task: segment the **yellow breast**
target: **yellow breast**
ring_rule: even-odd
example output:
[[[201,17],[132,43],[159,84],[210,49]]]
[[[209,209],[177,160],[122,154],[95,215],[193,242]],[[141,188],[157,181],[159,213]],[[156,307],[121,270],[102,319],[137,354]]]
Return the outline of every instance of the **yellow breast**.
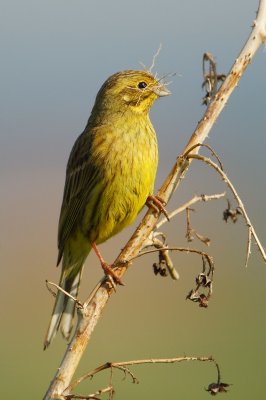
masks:
[[[148,196],[153,193],[154,184],[158,161],[158,155],[156,135],[148,116],[144,118],[138,118],[135,124],[129,124],[124,120],[123,126],[119,125],[106,127],[104,135],[98,132],[94,138],[92,148],[92,154],[96,155],[95,163],[102,172],[102,177],[93,193],[94,201],[90,201],[85,212],[84,225],[89,235],[89,240],[92,242],[101,243],[120,231],[125,227],[132,223],[144,205]],[[130,129],[125,128],[130,125]]]

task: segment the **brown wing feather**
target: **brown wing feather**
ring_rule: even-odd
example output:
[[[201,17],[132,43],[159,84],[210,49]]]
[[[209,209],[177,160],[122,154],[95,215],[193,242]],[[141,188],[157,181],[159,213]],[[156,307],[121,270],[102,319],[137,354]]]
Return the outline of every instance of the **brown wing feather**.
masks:
[[[89,196],[99,172],[95,167],[91,155],[91,135],[85,130],[77,139],[72,149],[67,166],[64,192],[60,215],[58,231],[58,247],[59,251],[57,264],[59,264],[64,250],[65,241],[68,239],[73,229],[83,215],[84,210],[89,200]]]

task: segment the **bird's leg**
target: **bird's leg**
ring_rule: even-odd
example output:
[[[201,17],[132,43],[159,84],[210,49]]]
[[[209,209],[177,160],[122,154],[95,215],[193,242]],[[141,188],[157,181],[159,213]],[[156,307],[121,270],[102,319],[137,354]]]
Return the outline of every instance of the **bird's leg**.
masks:
[[[157,212],[161,212],[164,214],[168,221],[170,220],[167,212],[164,206],[164,202],[160,197],[153,195],[149,195],[146,200],[146,204],[147,206],[152,208]]]
[[[107,263],[105,261],[100,253],[100,252],[95,242],[91,244],[94,251],[100,262],[105,274],[109,277],[117,284],[122,285],[124,285],[121,280],[116,274],[112,268],[112,265],[110,265]]]

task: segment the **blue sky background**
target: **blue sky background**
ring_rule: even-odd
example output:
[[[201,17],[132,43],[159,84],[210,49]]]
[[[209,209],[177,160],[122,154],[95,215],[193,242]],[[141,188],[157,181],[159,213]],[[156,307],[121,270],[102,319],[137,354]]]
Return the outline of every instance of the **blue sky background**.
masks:
[[[58,281],[59,271],[55,268],[57,224],[62,195],[66,162],[75,139],[85,126],[98,89],[108,76],[123,69],[141,69],[140,61],[149,67],[160,42],[163,48],[156,62],[155,71],[161,75],[176,72],[170,87],[172,95],[157,102],[150,115],[157,132],[160,150],[160,162],[156,186],[158,188],[202,116],[204,108],[201,104],[202,54],[210,50],[215,56],[219,73],[227,73],[249,34],[258,1],[201,0],[181,1],[165,0],[161,5],[151,1],[57,1],[1,0],[0,33],[1,52],[0,141],[1,200],[0,221],[0,256],[2,279],[2,379],[1,390],[5,398],[23,397],[41,398],[66,347],[60,335],[48,351],[42,353],[42,343],[52,306],[53,300],[45,288],[44,279]],[[197,206],[192,220],[197,231],[213,239],[209,253],[215,257],[216,273],[215,291],[209,310],[202,310],[184,300],[200,268],[199,260],[192,256],[173,255],[181,277],[179,282],[155,278],[150,269],[155,257],[141,258],[125,277],[125,284],[111,300],[80,366],[80,374],[106,361],[184,355],[212,355],[220,362],[224,380],[233,383],[227,399],[262,397],[265,391],[265,344],[266,318],[264,309],[266,269],[254,245],[248,269],[244,269],[247,232],[243,221],[236,225],[223,223],[221,216],[227,202],[223,201]],[[261,47],[206,141],[215,149],[222,159],[226,171],[239,191],[262,242],[266,245],[265,214],[266,193],[265,188],[265,89],[265,47]],[[156,398],[180,396],[184,399],[204,399],[209,396],[203,389],[216,377],[210,366],[186,364],[176,366],[144,367],[134,371],[142,383],[134,386],[117,378],[117,398]],[[181,187],[169,205],[169,211],[196,194],[221,192],[225,190],[220,178],[206,167],[194,163]],[[102,275],[94,256],[90,254],[82,285],[81,300]],[[185,219],[181,216],[166,227],[169,244],[185,245]],[[101,247],[105,257],[110,263],[133,231],[133,226]],[[82,387],[84,394],[106,384],[106,378]],[[205,248],[199,243],[192,243],[192,247]]]

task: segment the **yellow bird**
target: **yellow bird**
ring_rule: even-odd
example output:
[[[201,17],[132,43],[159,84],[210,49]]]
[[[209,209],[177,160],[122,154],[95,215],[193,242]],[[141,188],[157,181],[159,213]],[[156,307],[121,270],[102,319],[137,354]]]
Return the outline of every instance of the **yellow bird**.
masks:
[[[84,131],[77,139],[73,147],[67,164],[65,185],[58,230],[58,247],[59,251],[57,265],[62,261],[62,269],[59,286],[76,298],[77,297],[84,263],[92,247],[99,256],[96,245],[105,241],[133,222],[153,192],[158,160],[158,151],[156,134],[149,117],[149,112],[155,100],[170,93],[161,80],[156,79],[150,72],[145,71],[127,70],[115,74],[108,78],[97,94],[94,106]],[[58,291],[49,327],[45,338],[44,349],[48,346],[54,337],[60,325],[63,336],[69,339],[75,308],[75,303],[71,298]],[[103,268],[116,277],[100,257]]]

